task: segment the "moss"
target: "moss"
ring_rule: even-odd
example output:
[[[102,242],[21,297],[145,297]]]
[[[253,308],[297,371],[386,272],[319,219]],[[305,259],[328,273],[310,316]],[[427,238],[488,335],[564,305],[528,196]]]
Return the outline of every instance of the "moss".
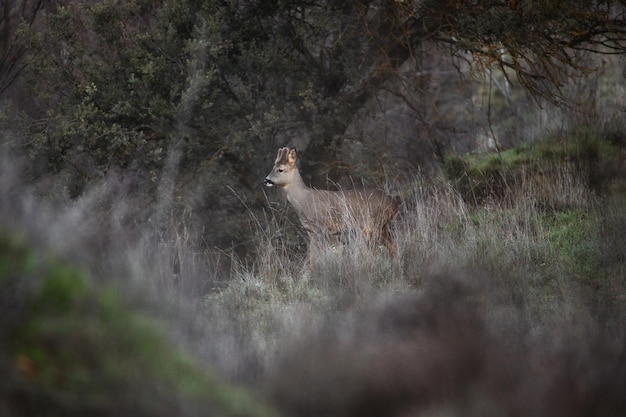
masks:
[[[587,190],[598,195],[605,195],[616,190],[621,190],[620,181],[624,178],[622,163],[624,152],[623,143],[614,132],[608,132],[605,137],[598,132],[583,128],[577,129],[566,141],[549,140],[532,146],[526,145],[496,153],[486,153],[448,156],[443,163],[443,173],[468,203],[480,205],[488,201],[505,201],[526,184],[534,184],[540,188],[535,191],[540,194],[545,191],[549,200],[549,195],[554,194],[554,185],[562,175],[558,172],[569,169]],[[569,210],[568,204],[552,204],[547,201],[546,207],[557,210]]]
[[[452,156],[445,159],[444,166],[444,172],[448,180],[452,181],[455,187],[466,201],[473,204],[481,204],[490,199],[498,199],[502,198],[510,181],[510,176],[512,172],[512,166],[515,160],[514,156],[515,152],[507,152],[500,155],[491,154],[487,155],[469,155],[465,157],[457,156]]]
[[[552,216],[546,218],[546,224],[548,231],[548,241],[552,250],[555,254],[557,259],[562,260],[571,270],[572,274],[583,276],[591,276],[595,274],[598,269],[596,253],[592,244],[595,240],[595,236],[593,232],[593,225],[587,213],[580,211],[568,211],[570,212],[556,213]]]

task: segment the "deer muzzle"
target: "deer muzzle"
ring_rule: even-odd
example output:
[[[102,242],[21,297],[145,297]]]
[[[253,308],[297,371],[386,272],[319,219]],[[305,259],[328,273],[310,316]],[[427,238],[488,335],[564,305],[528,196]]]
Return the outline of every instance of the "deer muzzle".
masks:
[[[267,177],[266,177],[264,181],[264,185],[268,187],[272,187],[274,184],[274,182]]]

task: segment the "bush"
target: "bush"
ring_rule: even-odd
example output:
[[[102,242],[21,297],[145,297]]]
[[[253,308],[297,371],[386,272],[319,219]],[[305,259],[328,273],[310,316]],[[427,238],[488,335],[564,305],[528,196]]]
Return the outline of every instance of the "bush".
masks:
[[[13,415],[197,415],[221,415],[225,416],[270,415],[269,411],[241,389],[229,386],[178,349],[173,347],[155,321],[144,315],[132,312],[115,288],[94,286],[77,270],[58,261],[42,259],[23,242],[3,234],[0,238],[0,307],[5,319],[0,326],[1,343],[0,362],[6,371],[0,388],[1,408]]]

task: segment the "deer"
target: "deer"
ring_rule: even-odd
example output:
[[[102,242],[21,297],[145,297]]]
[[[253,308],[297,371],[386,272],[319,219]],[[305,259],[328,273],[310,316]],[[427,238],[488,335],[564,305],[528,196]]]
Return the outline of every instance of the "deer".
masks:
[[[295,148],[281,147],[278,152],[272,171],[264,178],[264,184],[269,187],[277,186],[281,188],[285,197],[297,214],[300,221],[309,238],[308,253],[309,264],[311,264],[324,243],[349,231],[361,231],[365,237],[368,245],[372,249],[381,243],[385,246],[392,258],[397,256],[398,250],[388,227],[400,209],[397,202],[382,190],[368,189],[338,191],[320,190],[308,187],[304,183],[297,166],[298,155]]]

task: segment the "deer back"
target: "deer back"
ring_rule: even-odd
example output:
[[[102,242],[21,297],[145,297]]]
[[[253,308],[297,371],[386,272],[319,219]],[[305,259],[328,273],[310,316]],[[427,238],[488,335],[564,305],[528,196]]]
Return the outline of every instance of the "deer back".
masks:
[[[315,190],[305,186],[296,165],[297,155],[295,149],[280,148],[273,168],[264,181],[267,186],[281,186],[288,200],[298,214],[300,220],[307,231],[314,233],[327,233],[334,234],[355,228],[374,230],[381,228],[391,221],[398,211],[398,205],[393,199],[382,191],[373,189],[340,191]]]
[[[372,189],[366,190],[331,191],[308,189],[303,198],[289,200],[298,214],[300,220],[307,231],[334,234],[349,230],[361,229],[366,230],[378,230],[391,221],[398,211],[397,203],[390,197],[381,191]]]

